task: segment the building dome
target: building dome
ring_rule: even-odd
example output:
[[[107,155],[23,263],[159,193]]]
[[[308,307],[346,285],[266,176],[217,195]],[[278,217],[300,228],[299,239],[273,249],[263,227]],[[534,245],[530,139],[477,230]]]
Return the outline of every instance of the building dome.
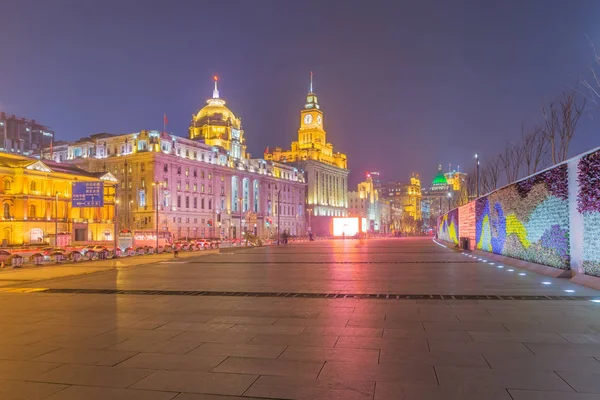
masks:
[[[219,97],[219,92],[217,88],[217,79],[215,76],[215,88],[213,92],[213,97],[207,100],[207,105],[198,111],[199,112],[192,117],[192,122],[194,126],[201,126],[206,124],[225,125],[230,125],[237,129],[241,129],[241,122],[227,106],[225,100]]]
[[[432,182],[432,187],[435,188],[445,187],[449,184],[442,170],[441,164],[438,168],[438,169],[437,173]]]

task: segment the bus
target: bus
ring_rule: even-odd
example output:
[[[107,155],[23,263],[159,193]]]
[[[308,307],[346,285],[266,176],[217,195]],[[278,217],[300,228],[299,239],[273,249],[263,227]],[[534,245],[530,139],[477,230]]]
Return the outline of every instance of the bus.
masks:
[[[123,230],[119,232],[118,241],[118,247],[123,251],[130,247],[135,249],[139,247],[147,246],[154,247],[156,246],[156,230],[136,230],[132,231],[128,230]],[[173,244],[173,236],[171,232],[167,231],[159,231],[158,245],[164,247],[164,246]]]

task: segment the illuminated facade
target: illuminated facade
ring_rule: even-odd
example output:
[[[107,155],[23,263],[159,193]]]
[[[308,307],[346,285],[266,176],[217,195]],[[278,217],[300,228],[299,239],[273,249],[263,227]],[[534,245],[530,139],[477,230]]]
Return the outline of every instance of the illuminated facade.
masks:
[[[263,238],[275,237],[278,223],[281,232],[286,231],[293,235],[306,234],[305,206],[306,186],[302,172],[292,165],[260,159],[249,159],[246,151],[245,138],[240,119],[235,116],[219,96],[215,80],[215,89],[206,106],[193,116],[189,129],[189,139],[157,131],[145,131],[122,135],[98,134],[54,149],[52,158],[76,164],[89,171],[111,171],[119,181],[119,223],[122,229],[155,229],[157,225],[156,216],[157,196],[159,212],[159,228],[173,233],[178,238],[194,238],[211,237],[240,238],[240,230],[252,232]]]
[[[2,187],[0,198],[2,204],[1,237],[3,246],[48,243],[54,244],[56,229],[58,227],[58,244],[66,244],[72,242],[99,241],[114,240],[114,191],[115,177],[108,172],[90,173],[75,167],[44,160],[39,160],[11,154],[0,154],[0,183]],[[71,208],[72,182],[104,182],[105,192],[104,206],[99,208]]]
[[[366,180],[357,185],[357,191],[350,191],[348,194],[349,207],[348,211],[348,215],[352,217],[360,217],[365,218],[367,222],[366,231],[373,232],[379,232],[381,229],[381,210],[378,193],[375,187],[375,183],[372,175],[367,173]]]
[[[419,231],[422,219],[422,196],[421,185],[419,175],[413,173],[408,182],[389,182],[381,186],[380,192],[382,199],[389,201],[390,207],[392,229],[396,231],[400,231],[404,233],[414,233]]]
[[[318,234],[331,234],[332,217],[336,216],[341,217],[348,215],[348,188],[347,183],[349,171],[347,167],[347,158],[345,154],[333,151],[333,145],[327,142],[326,133],[324,126],[324,114],[319,104],[317,96],[313,91],[311,74],[311,82],[304,106],[300,113],[300,124],[297,140],[292,142],[289,151],[276,148],[271,152],[267,150],[264,155],[265,159],[292,165],[303,171],[306,178],[307,186],[306,205],[314,217],[313,231]]]
[[[440,164],[432,181],[431,187],[423,190],[422,211],[426,226],[431,227],[436,227],[436,221],[438,216],[459,204],[462,198],[468,198],[466,191],[467,173],[449,169],[445,174]]]

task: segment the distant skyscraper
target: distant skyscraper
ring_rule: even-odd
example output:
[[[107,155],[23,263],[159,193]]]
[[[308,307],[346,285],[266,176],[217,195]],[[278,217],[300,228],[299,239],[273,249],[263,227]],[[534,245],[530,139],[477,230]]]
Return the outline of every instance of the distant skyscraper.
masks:
[[[39,153],[45,147],[49,147],[54,137],[54,132],[46,126],[40,124],[34,120],[30,120],[0,112],[0,151],[4,152],[28,155]]]

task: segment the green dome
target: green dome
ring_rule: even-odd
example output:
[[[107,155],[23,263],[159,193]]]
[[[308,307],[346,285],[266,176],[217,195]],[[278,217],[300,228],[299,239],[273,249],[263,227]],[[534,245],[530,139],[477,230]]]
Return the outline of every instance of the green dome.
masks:
[[[440,168],[442,167],[438,168],[438,171],[432,182],[432,185],[435,186],[443,186],[448,185],[448,183],[445,176],[444,175],[442,169]]]

